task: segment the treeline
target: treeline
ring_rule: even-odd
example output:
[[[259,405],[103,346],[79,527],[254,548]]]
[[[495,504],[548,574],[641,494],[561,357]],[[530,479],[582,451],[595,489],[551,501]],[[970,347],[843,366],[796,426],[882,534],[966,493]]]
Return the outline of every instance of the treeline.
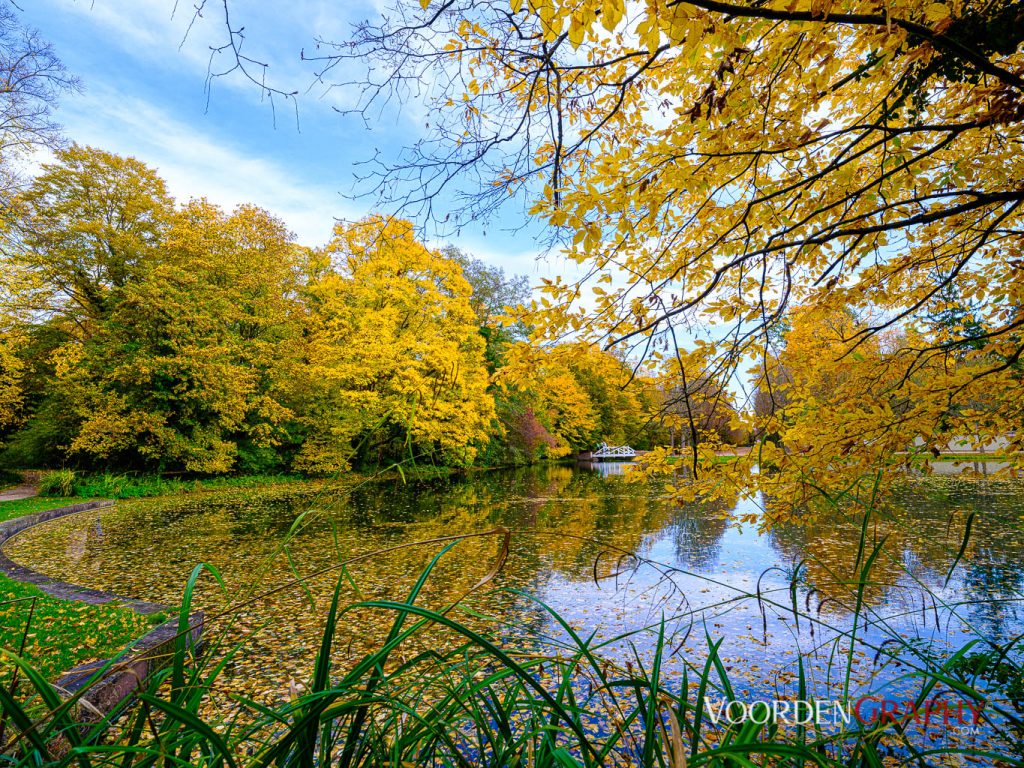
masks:
[[[331,242],[320,250],[300,246],[281,220],[250,204],[227,212],[202,199],[175,204],[158,173],[134,159],[75,144],[58,152],[8,208],[3,227],[0,332],[0,463],[7,467],[73,467],[199,473],[299,471],[317,474],[404,460],[457,466],[531,462],[590,448],[603,439],[642,447],[658,439],[659,391],[648,379],[632,378],[628,364],[583,343],[540,349],[525,344],[527,328],[504,315],[530,295],[524,278],[512,278],[452,248],[433,251],[417,240],[410,223],[377,216],[336,227]]]

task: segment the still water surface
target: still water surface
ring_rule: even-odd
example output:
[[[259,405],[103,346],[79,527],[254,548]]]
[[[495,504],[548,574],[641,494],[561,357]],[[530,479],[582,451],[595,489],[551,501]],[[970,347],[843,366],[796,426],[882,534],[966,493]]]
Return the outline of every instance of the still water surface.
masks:
[[[912,673],[929,654],[943,659],[974,638],[981,649],[1010,642],[1024,631],[1024,484],[943,478],[913,481],[889,507],[872,513],[858,563],[863,517],[853,510],[837,511],[811,524],[763,531],[733,523],[732,516],[759,508],[759,498],[736,498],[731,504],[678,506],[665,497],[661,485],[628,483],[616,464],[588,468],[556,466],[487,473],[434,484],[373,483],[337,492],[300,485],[134,502],[37,526],[7,546],[11,558],[58,578],[128,596],[176,604],[190,570],[199,562],[214,565],[224,577],[226,592],[204,577],[196,602],[211,615],[231,607],[230,616],[209,629],[250,645],[232,666],[229,686],[271,701],[308,676],[327,602],[338,577],[337,569],[311,576],[345,559],[413,542],[504,527],[512,530],[510,553],[499,576],[469,603],[497,619],[495,634],[521,645],[523,636],[565,638],[542,604],[556,611],[577,629],[609,644],[602,652],[620,662],[649,652],[662,620],[673,654],[668,662],[669,675],[704,666],[709,642],[724,638],[720,653],[740,699],[793,697],[799,658],[817,696],[840,697],[849,673],[849,697],[912,689]],[[441,543],[380,553],[348,566],[343,599],[402,599]],[[440,609],[457,600],[491,570],[500,551],[501,535],[463,540],[440,561],[420,602]],[[353,612],[341,630],[339,663],[356,656],[380,638],[391,618]],[[858,575],[873,548],[878,548],[866,585],[858,586]],[[852,649],[848,638],[858,600],[861,615]],[[958,561],[970,513],[973,531]],[[614,639],[629,632],[631,644]]]

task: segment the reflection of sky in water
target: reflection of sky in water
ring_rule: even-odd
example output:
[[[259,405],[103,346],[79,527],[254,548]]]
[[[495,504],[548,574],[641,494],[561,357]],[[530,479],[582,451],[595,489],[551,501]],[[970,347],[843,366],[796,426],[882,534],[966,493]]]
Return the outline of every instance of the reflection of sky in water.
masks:
[[[733,512],[757,511],[759,499],[737,499],[733,505],[676,507],[663,496],[660,487],[631,484],[619,476],[624,465],[603,461],[588,471],[559,466],[478,474],[467,480],[423,486],[376,483],[337,497],[293,490],[190,497],[185,500],[120,503],[117,508],[39,526],[12,541],[7,551],[15,559],[70,581],[122,594],[174,603],[189,570],[199,561],[214,563],[237,589],[256,581],[270,588],[291,576],[291,566],[263,567],[300,512],[316,507],[289,549],[302,574],[328,566],[343,552],[352,555],[404,542],[506,526],[514,530],[511,555],[498,584],[523,590],[559,612],[585,635],[596,631],[598,643],[665,621],[669,647],[679,652],[667,661],[668,675],[705,662],[708,636],[724,639],[721,654],[739,695],[784,697],[794,695],[797,659],[803,659],[811,685],[824,697],[845,679],[847,641],[836,642],[837,631],[848,631],[856,593],[856,557],[861,528],[851,511],[829,513],[814,523],[765,533],[729,522]],[[863,596],[862,618],[853,652],[853,692],[873,691],[921,661],[905,651],[888,661],[900,642],[944,657],[975,635],[1004,643],[1024,630],[1021,596],[1024,547],[1020,485],[992,485],[940,479],[917,483],[889,509],[875,513],[867,532],[868,551],[884,539]],[[303,676],[321,616],[311,615],[301,596],[259,604],[248,611],[254,625],[270,624],[259,638],[290,675]],[[460,544],[438,568],[424,601],[442,606],[476,582],[494,559],[494,541],[476,540]],[[353,567],[353,576],[369,596],[402,597],[430,554],[405,550]],[[483,608],[508,621],[510,635],[535,630],[559,637],[555,623],[523,598],[507,596],[479,600]],[[972,536],[948,584],[944,583],[961,547],[967,515],[976,511]],[[641,657],[651,652],[653,633],[632,636]],[[622,561],[619,576],[611,577],[622,549],[653,562]],[[609,656],[625,661],[631,652],[621,641],[604,649]],[[333,577],[310,584],[320,600],[333,587]],[[794,618],[790,586],[798,563],[795,598],[802,617]],[[216,606],[217,594],[209,589],[200,598]],[[269,674],[258,667],[240,674]]]

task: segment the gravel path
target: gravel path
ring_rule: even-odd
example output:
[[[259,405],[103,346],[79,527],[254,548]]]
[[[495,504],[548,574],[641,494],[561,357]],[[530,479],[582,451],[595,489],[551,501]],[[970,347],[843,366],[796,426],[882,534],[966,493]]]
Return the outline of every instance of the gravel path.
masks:
[[[5,501],[14,501],[29,498],[37,495],[37,490],[34,486],[28,485],[23,485],[0,492],[0,502]]]

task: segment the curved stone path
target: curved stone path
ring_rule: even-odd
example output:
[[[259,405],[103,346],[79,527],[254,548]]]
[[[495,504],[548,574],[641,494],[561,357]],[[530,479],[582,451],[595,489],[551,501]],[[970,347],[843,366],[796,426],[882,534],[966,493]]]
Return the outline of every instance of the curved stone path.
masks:
[[[99,590],[89,589],[57,580],[10,560],[3,551],[3,546],[11,537],[31,527],[47,521],[86,511],[113,506],[114,501],[100,500],[53,509],[0,522],[0,572],[14,580],[33,584],[54,597],[95,605],[116,602],[143,614],[148,614],[169,610],[162,604],[122,597]]]

